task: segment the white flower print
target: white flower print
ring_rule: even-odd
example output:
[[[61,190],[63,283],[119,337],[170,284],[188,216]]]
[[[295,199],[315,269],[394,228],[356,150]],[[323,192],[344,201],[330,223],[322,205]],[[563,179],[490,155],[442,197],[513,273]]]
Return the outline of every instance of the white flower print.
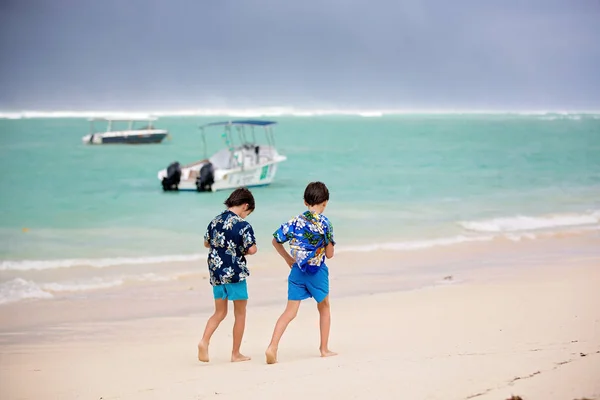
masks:
[[[220,232],[216,231],[212,234],[214,234],[213,241],[212,245],[215,247],[225,247],[225,236],[223,232]]]
[[[227,218],[223,224],[223,229],[226,230],[230,230],[232,229],[234,224],[237,222],[235,216],[232,215]]]
[[[212,220],[211,225],[211,229],[214,229],[222,220],[220,216],[219,216]]]
[[[301,229],[305,227],[306,223],[305,219],[303,218],[296,218],[295,224],[297,228]]]
[[[231,256],[232,262],[233,263],[235,263],[237,258],[236,255],[237,255],[236,250],[236,244],[232,241],[234,240],[229,240],[227,243],[227,247],[226,254]]]
[[[253,236],[250,232],[245,232],[243,236],[243,243],[245,248],[249,248],[250,246],[254,244],[255,240]]]
[[[225,282],[230,282],[234,274],[234,272],[233,268],[229,267],[223,269],[223,274],[221,277],[222,281]]]
[[[212,269],[214,270],[218,269],[223,265],[223,261],[222,260],[218,254],[213,253],[209,262],[212,261]]]

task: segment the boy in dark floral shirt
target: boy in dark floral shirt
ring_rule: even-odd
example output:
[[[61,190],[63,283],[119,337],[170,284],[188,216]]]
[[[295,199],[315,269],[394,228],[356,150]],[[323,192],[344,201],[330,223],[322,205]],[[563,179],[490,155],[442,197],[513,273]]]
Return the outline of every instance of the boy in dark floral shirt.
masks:
[[[198,343],[198,360],[205,362],[209,362],[208,349],[210,339],[227,314],[228,300],[233,301],[235,318],[233,330],[233,346],[231,362],[246,361],[250,359],[239,352],[245,327],[246,309],[248,297],[246,278],[250,275],[246,261],[245,256],[255,254],[257,250],[255,236],[251,225],[244,220],[255,208],[255,202],[252,194],[247,188],[239,188],[234,191],[224,203],[228,208],[211,221],[204,236],[204,246],[209,248],[208,261],[209,274],[215,301],[215,313],[208,319],[202,340]]]

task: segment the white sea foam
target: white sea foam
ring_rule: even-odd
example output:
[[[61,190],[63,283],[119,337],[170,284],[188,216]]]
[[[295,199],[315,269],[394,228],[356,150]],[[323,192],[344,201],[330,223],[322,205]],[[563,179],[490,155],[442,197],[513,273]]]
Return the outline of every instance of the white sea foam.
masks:
[[[179,274],[175,274],[167,276],[163,276],[152,273],[145,273],[147,274],[125,276],[109,278],[95,278],[77,281],[37,283],[33,281],[20,278],[16,278],[0,284],[0,304],[6,304],[28,299],[50,299],[61,293],[76,292],[82,292],[113,288],[124,285],[127,282],[151,282],[170,281],[178,278]]]
[[[184,262],[201,260],[205,258],[207,254],[178,255],[172,255],[148,257],[123,257],[109,258],[87,259],[67,259],[45,260],[20,260],[16,261],[10,260],[0,261],[0,271],[15,270],[25,271],[30,270],[43,270],[61,268],[68,268],[81,266],[88,267],[102,268],[121,265],[157,264],[173,262]]]
[[[416,250],[440,246],[447,246],[470,242],[475,242],[490,241],[494,239],[494,236],[475,236],[471,237],[460,235],[461,236],[415,241],[395,242],[379,243],[360,246],[352,246],[336,248],[336,252],[369,252],[381,250],[403,251]]]
[[[206,258],[206,253],[179,255],[172,255],[149,257],[135,257],[127,258],[123,257],[111,258],[85,259],[28,260],[6,260],[0,262],[0,271],[19,271],[48,270],[62,268],[82,267],[103,268],[114,266],[129,265],[142,265],[197,261],[202,260]],[[438,246],[445,246],[467,242],[485,241],[492,240],[494,236],[477,236],[473,237],[463,236],[458,236],[454,237],[442,238],[428,240],[380,243],[358,246],[353,246],[339,247],[337,252],[367,252],[379,250],[394,250],[399,251],[420,249]],[[164,280],[164,277],[151,274],[146,274],[143,279],[148,280]]]
[[[0,284],[0,304],[4,304],[21,301],[27,299],[44,299],[53,298],[52,294],[45,291],[33,282],[18,278],[14,279]]]
[[[41,289],[45,291],[52,292],[74,292],[94,290],[101,289],[105,289],[122,285],[124,281],[120,279],[106,281],[98,279],[94,281],[89,282],[77,283],[49,283],[41,285]]]
[[[440,115],[507,115],[538,116],[542,119],[581,119],[583,115],[598,119],[600,111],[557,111],[537,110],[522,111],[500,110],[471,110],[449,109],[396,109],[388,108],[384,109],[338,108],[325,108],[321,109],[315,108],[289,107],[282,106],[280,107],[233,108],[209,108],[147,111],[141,112],[112,111],[108,110],[102,111],[38,111],[0,112],[0,119],[58,118],[88,118],[101,117],[109,115],[113,117],[128,117],[143,118],[149,115],[161,117],[170,117],[201,116],[210,117],[223,116],[248,118],[257,117],[272,117],[289,116],[308,117],[332,115],[343,115],[369,117],[380,117],[386,115],[419,115],[423,114]]]
[[[555,234],[564,231],[572,232],[574,228],[578,231],[600,230],[600,210],[595,210],[587,213],[537,216],[517,216],[458,222],[461,227],[474,234],[428,239],[368,244],[351,246],[339,246],[336,252],[368,252],[381,250],[404,251],[423,249],[440,246],[447,246],[470,242],[490,241],[499,238],[514,241],[520,241],[524,239],[536,239],[541,231],[547,234]],[[197,254],[156,256],[146,257],[128,257],[76,259],[34,260],[8,260],[0,261],[0,271],[25,271],[80,267],[102,268],[127,265],[145,265],[197,261],[206,259],[206,253],[195,253]],[[163,277],[148,274],[146,280],[163,280]]]
[[[600,224],[600,210],[596,210],[588,213],[580,214],[547,215],[543,216],[527,216],[519,215],[511,217],[505,217],[482,220],[468,221],[460,222],[461,227],[471,231],[486,233],[506,233],[528,231],[543,230],[553,228],[559,228],[585,226],[592,226]]]

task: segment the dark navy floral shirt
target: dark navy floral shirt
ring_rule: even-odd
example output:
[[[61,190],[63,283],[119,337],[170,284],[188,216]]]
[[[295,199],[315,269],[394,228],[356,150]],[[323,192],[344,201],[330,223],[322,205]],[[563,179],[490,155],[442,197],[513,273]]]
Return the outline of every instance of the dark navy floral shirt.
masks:
[[[215,286],[223,284],[240,282],[246,279],[250,274],[246,262],[245,255],[250,248],[257,243],[252,226],[242,218],[228,210],[226,210],[211,221],[204,236],[204,240],[210,244],[210,248],[208,256],[208,264],[211,285]]]
[[[278,243],[284,243],[289,241],[290,249],[290,253],[297,262],[293,265],[298,267],[301,271],[311,274],[316,273],[321,266],[325,264],[325,247],[330,243],[335,244],[332,225],[328,218],[321,214],[307,212],[293,218],[280,226],[280,227],[273,235]]]

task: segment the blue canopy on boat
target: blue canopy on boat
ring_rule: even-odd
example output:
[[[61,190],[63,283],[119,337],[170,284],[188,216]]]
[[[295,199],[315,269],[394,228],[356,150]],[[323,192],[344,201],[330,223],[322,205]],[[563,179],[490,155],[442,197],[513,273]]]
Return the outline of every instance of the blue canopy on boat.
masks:
[[[274,121],[258,120],[235,120],[233,121],[229,121],[217,122],[206,124],[199,127],[202,128],[211,126],[238,125],[261,126],[267,126],[272,125],[278,123]]]

